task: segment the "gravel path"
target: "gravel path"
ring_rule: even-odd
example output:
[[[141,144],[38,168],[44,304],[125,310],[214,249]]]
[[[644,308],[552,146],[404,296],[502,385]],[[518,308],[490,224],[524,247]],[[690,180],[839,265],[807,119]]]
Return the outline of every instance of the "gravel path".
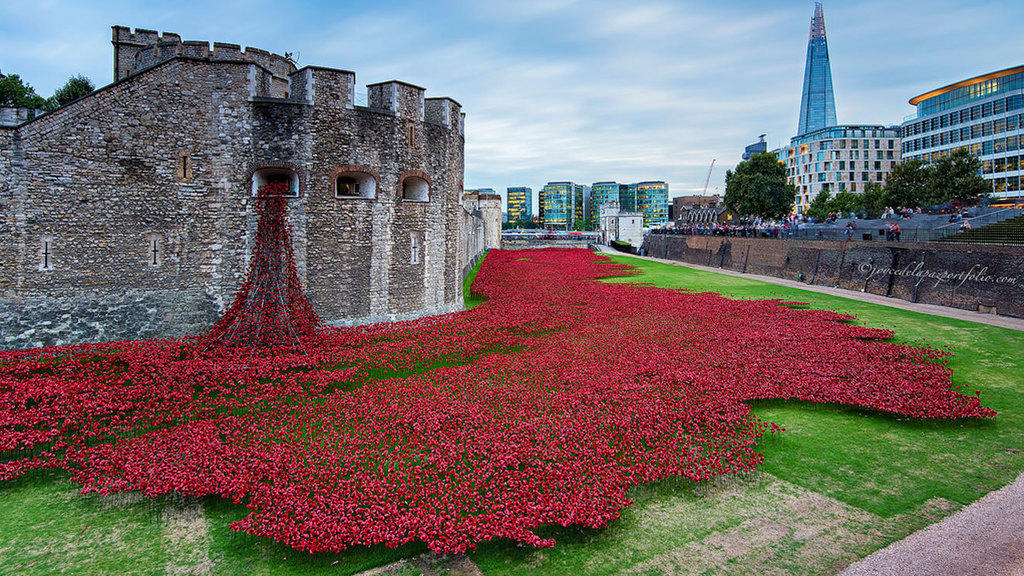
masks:
[[[850,566],[839,576],[1024,576],[1024,473],[1013,483],[989,494],[957,513],[884,548]]]
[[[915,312],[981,323],[1015,330],[1024,331],[1024,319],[983,313],[938,305],[915,303],[899,299],[864,292],[811,284],[768,276],[738,272],[730,270],[652,257],[624,254],[606,246],[598,246],[601,252],[653,261],[683,267],[761,281],[768,283],[847,298]]]

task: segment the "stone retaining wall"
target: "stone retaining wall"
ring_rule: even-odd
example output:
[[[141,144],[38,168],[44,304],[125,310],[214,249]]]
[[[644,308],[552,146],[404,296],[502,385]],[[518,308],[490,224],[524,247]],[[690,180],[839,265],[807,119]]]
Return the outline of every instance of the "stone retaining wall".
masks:
[[[893,243],[796,240],[651,234],[644,239],[645,255],[678,261],[855,290],[900,298],[905,300],[1001,314],[1024,318],[1024,251],[1020,247],[926,243]]]

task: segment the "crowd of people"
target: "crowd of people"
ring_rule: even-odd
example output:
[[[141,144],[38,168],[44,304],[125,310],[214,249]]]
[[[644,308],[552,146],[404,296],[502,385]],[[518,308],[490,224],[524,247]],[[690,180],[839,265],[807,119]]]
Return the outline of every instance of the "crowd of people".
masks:
[[[792,214],[781,220],[765,220],[741,221],[733,223],[677,223],[671,228],[651,230],[655,233],[681,235],[750,237],[771,238],[806,237],[856,239],[858,231],[857,222],[863,219],[855,213],[832,212],[823,220],[818,220],[805,214]],[[900,208],[886,207],[879,219],[889,221],[884,224],[886,240],[900,242],[902,233],[900,221],[912,219],[916,215],[924,213],[921,208]],[[960,231],[971,230],[970,213],[965,209],[956,209],[950,214],[949,223],[961,222]],[[867,231],[877,231],[881,224],[877,228],[872,224]],[[844,226],[839,220],[847,220]]]

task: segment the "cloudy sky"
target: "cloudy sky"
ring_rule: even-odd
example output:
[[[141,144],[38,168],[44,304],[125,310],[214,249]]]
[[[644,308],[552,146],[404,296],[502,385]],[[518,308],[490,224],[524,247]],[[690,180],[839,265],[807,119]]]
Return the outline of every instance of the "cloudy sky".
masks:
[[[467,112],[465,184],[469,188],[527,185],[537,190],[547,181],[666,180],[673,196],[701,191],[710,161],[717,159],[708,192],[724,191],[724,171],[736,164],[744,146],[766,132],[772,148],[786,142],[796,129],[807,36],[814,2],[804,0],[665,2],[641,0],[622,2],[555,0],[440,2],[377,1],[296,3],[274,0],[202,2],[83,2],[67,0],[0,1],[0,71],[19,74],[46,97],[72,74],[83,73],[102,86],[112,80],[111,24],[178,32],[185,39],[225,41],[296,54],[299,62],[355,70],[359,85],[396,78],[427,87],[427,96],[452,96]],[[916,94],[974,75],[1021,64],[1024,59],[1024,1],[939,0],[826,2],[825,12],[839,123],[898,123],[913,110],[906,101]]]

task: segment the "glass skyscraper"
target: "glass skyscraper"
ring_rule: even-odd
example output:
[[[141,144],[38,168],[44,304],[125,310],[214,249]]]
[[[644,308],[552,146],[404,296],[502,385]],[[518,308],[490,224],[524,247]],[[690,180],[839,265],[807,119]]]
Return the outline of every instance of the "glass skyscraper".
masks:
[[[530,220],[532,217],[532,188],[528,187],[508,187],[506,191],[506,206],[508,217],[508,221],[513,222],[521,220]]]
[[[818,2],[812,19],[806,59],[798,132],[798,136],[836,125],[837,121],[831,71],[830,67],[822,4]]]
[[[797,188],[794,211],[804,213],[819,192],[862,192],[869,182],[884,183],[893,166],[900,161],[901,148],[898,127],[889,125],[839,125],[837,119],[822,5],[819,1],[816,5],[811,23],[802,94],[798,133],[790,141],[789,145],[773,152],[785,166],[788,182]]]

